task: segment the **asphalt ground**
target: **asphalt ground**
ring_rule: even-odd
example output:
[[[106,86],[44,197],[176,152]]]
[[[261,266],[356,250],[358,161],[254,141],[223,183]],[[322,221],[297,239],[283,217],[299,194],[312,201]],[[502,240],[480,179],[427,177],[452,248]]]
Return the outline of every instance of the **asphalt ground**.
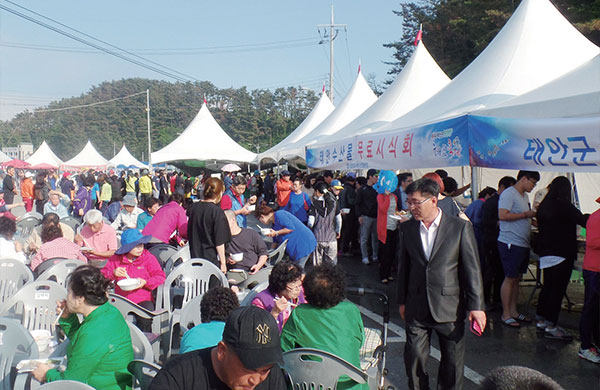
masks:
[[[575,305],[570,312],[565,308],[560,312],[559,325],[574,335],[574,340],[570,342],[548,339],[536,332],[535,323],[525,324],[519,329],[509,328],[500,321],[501,310],[488,311],[488,324],[483,335],[478,337],[466,331],[465,375],[464,390],[478,389],[478,383],[489,371],[498,366],[515,365],[525,366],[539,371],[552,378],[567,390],[576,389],[588,390],[600,389],[600,366],[581,359],[577,356],[579,347],[578,330],[581,306],[583,299],[583,283],[570,283],[567,294]],[[396,300],[397,281],[383,285],[378,279],[378,264],[362,265],[359,255],[352,257],[340,257],[338,261],[347,274],[347,282],[349,286],[361,286],[385,291],[390,299],[391,321],[389,327],[387,366],[389,373],[386,379],[387,385],[400,389],[408,389],[403,360],[403,353],[405,342],[404,322],[400,317]],[[365,326],[370,327],[381,328],[383,308],[379,301],[371,297],[359,297],[349,296],[348,298],[358,305],[362,313]],[[432,336],[432,350],[428,364],[431,387],[435,389],[439,359],[438,339]],[[524,283],[520,290],[519,309],[524,313],[526,304],[533,287],[534,283]],[[535,294],[528,312],[534,318],[539,288]]]

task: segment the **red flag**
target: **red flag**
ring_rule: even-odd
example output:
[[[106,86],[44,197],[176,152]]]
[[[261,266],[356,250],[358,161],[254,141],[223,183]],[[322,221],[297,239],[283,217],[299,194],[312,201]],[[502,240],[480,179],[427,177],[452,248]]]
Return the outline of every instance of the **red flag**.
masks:
[[[322,93],[325,93],[325,84],[323,84],[322,91]]]
[[[421,42],[422,38],[422,26],[420,26],[420,28],[418,32],[414,41],[414,46],[417,46],[420,40]]]

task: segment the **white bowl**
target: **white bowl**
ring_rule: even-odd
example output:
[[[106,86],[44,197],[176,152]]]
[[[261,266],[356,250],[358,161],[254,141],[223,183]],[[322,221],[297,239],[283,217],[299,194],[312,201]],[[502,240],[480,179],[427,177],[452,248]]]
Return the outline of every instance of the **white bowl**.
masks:
[[[339,211],[341,211],[341,213],[345,214],[349,214],[350,212],[350,208],[343,208]]]
[[[256,207],[256,205],[249,205],[246,207],[248,211],[255,211]]]
[[[231,254],[232,261],[239,262],[243,260],[243,253],[238,253],[234,254]]]
[[[271,229],[269,228],[261,228],[261,234],[264,235],[268,235],[271,231]]]
[[[123,291],[130,291],[135,290],[140,283],[138,279],[136,278],[133,278],[129,279],[123,279],[118,281],[117,284]]]

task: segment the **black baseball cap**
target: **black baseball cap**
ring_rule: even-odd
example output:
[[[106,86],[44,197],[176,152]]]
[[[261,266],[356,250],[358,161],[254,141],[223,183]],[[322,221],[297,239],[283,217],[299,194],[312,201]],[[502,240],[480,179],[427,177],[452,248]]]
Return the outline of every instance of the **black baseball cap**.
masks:
[[[283,365],[282,351],[281,351],[279,331],[276,321],[270,313],[263,309],[253,306],[241,307],[234,310],[227,319],[223,334],[223,341],[236,352],[237,356],[245,367],[250,370],[255,370],[266,365],[278,363]]]
[[[369,177],[377,175],[378,173],[376,169],[369,169],[367,172],[367,177]]]

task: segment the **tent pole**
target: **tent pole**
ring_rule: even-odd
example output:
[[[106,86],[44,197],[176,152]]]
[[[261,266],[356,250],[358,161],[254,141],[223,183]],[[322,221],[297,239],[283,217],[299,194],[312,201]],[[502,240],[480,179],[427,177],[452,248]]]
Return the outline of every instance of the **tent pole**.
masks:
[[[147,113],[147,119],[148,151],[148,165],[149,171],[152,171],[151,147],[151,137],[150,116],[149,95],[149,89],[147,89],[146,92],[146,101],[147,105],[146,109]]]
[[[478,177],[479,172],[479,168],[471,166],[471,203],[478,199],[477,198],[479,191],[479,185],[480,185]]]
[[[576,182],[575,177],[573,172],[567,172],[566,176],[568,178],[572,185],[572,195],[573,203],[579,210],[580,208],[580,204]]]

